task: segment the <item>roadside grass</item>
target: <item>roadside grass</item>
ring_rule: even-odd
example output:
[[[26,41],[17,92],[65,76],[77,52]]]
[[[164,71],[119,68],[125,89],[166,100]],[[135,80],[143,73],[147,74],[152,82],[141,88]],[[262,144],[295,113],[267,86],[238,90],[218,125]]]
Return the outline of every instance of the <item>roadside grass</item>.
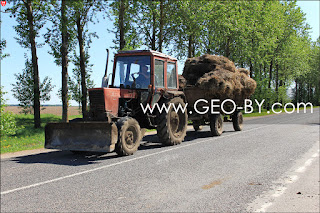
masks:
[[[265,116],[277,114],[275,113],[270,109],[271,110],[263,109],[262,109],[260,114],[258,111],[258,109],[254,109],[254,112],[252,113],[247,113],[249,114],[244,113],[244,109],[243,111],[242,109],[243,117],[254,117]],[[278,112],[282,111],[282,113],[286,113],[284,112],[284,108],[278,108],[273,110],[276,112]],[[287,108],[287,111],[291,111],[293,109],[291,108]],[[320,107],[320,106],[313,106],[313,108],[317,108]],[[300,111],[304,109],[305,108],[301,107],[299,109]],[[306,107],[306,109],[311,109],[311,107]],[[298,109],[295,109],[295,113],[297,110]],[[269,110],[269,114],[268,112]]]
[[[44,142],[45,138],[44,129],[46,123],[53,122],[57,122],[61,121],[61,116],[50,114],[41,114],[41,127],[36,130],[33,126],[33,115],[15,114],[16,121],[18,127],[22,127],[22,129],[18,130],[16,134],[12,136],[1,136],[1,154],[11,152],[15,152],[24,150],[28,150],[42,148],[44,147]],[[73,116],[69,116],[69,119],[79,118],[83,115],[75,115]]]

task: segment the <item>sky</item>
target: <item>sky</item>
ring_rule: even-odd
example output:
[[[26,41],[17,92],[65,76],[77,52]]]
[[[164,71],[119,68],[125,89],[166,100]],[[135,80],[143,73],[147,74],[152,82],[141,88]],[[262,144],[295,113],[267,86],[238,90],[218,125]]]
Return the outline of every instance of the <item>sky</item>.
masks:
[[[7,14],[1,12],[1,39],[5,39],[7,42],[7,46],[4,52],[11,55],[1,61],[1,84],[4,88],[4,91],[9,92],[4,96],[7,100],[6,104],[17,104],[19,103],[12,95],[11,91],[15,82],[14,73],[21,73],[25,66],[25,56],[26,52],[30,56],[30,50],[22,48],[17,42],[15,38],[17,35],[13,27],[17,25],[16,21]],[[108,70],[110,74],[113,65],[112,61],[115,51],[111,48],[114,46],[113,41],[115,37],[114,33],[107,31],[113,29],[113,20],[105,19],[100,18],[99,23],[88,25],[89,29],[96,32],[99,37],[98,39],[94,38],[89,51],[90,57],[90,63],[93,64],[92,71],[92,78],[96,87],[100,87],[105,68],[106,60],[106,48],[110,49],[109,63]],[[59,88],[61,88],[61,67],[55,65],[53,57],[47,52],[51,50],[47,44],[42,47],[37,49],[40,79],[41,82],[46,76],[52,77],[52,82],[55,87],[51,93],[51,100],[40,104],[61,104],[61,100],[57,95]],[[310,31],[311,38],[314,42],[319,36],[319,9],[320,11],[319,1],[315,0],[313,1],[298,1],[297,4],[306,15],[306,21],[312,28]],[[184,61],[179,61],[178,68],[180,75],[182,72]],[[73,66],[70,62],[69,69],[69,76],[72,71]],[[42,38],[37,38],[38,43],[44,42]],[[2,11],[11,5],[7,5],[4,7],[0,6]],[[47,31],[44,27],[40,33],[43,34]],[[77,102],[71,101],[71,105],[77,105]]]

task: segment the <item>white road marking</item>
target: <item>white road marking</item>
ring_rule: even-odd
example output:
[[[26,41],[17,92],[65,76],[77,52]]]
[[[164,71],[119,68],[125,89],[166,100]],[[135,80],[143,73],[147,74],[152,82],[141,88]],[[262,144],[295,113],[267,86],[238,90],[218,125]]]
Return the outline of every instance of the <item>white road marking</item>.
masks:
[[[305,164],[305,167],[307,167],[311,165],[314,159],[312,158],[310,159],[309,159],[305,162],[304,166]]]
[[[316,153],[311,156],[314,158],[315,158],[319,156],[319,153]],[[318,152],[319,152],[319,151],[318,150]]]
[[[293,175],[289,177],[288,180],[284,181],[287,183],[293,183],[299,179],[300,178],[296,175]]]
[[[267,203],[263,205],[262,205],[260,209],[259,209],[254,212],[265,212],[267,208],[271,206],[273,204],[271,203]]]
[[[297,173],[301,173],[305,172],[306,168],[305,166],[301,166],[303,167],[299,167],[296,171]]]
[[[287,188],[288,187],[282,186],[281,186],[270,191],[265,194],[262,199],[263,199],[264,203],[259,209],[253,211],[256,212],[266,212],[266,211],[269,207],[273,205],[273,202],[275,198],[279,197],[284,193]],[[307,167],[311,165],[315,158],[319,156],[319,148],[316,153],[312,154],[311,158],[310,158],[305,161],[304,166],[303,166],[300,167],[293,172],[297,173],[302,173],[306,171]],[[299,176],[295,174],[288,177],[289,178],[284,178],[284,182],[283,179],[283,178],[276,182],[280,182],[285,183],[283,184],[287,186],[292,183],[293,183],[299,179]],[[316,144],[320,143],[318,142],[320,141],[316,141]]]
[[[168,152],[174,150],[196,145],[202,143],[211,141],[207,138],[202,140],[188,144],[179,146],[161,151],[134,158],[107,165],[87,170],[69,175],[64,176],[41,182],[21,187],[1,192],[1,195],[5,195],[11,193],[27,189],[43,185],[62,180],[69,178],[75,177],[81,175],[108,168],[125,163],[157,155]],[[232,134],[219,136],[220,137],[211,138],[211,140],[219,140],[219,139],[228,137],[259,129],[274,125],[279,124],[293,120],[297,120],[305,118],[310,116],[303,116],[305,117],[291,119],[281,122],[275,124],[271,124],[258,127],[243,131],[236,132]]]
[[[276,192],[271,196],[275,197],[278,197],[282,195],[285,191],[287,188],[288,187],[280,187],[276,189]]]

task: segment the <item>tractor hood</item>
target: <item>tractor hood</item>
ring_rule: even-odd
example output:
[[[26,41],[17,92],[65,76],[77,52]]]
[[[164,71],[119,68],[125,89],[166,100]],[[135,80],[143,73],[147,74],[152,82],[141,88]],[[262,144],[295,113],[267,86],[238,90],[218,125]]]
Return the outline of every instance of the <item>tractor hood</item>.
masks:
[[[137,91],[135,90],[120,88],[96,88],[92,89],[89,89],[90,109],[90,111],[97,113],[105,114],[106,113],[110,113],[112,116],[117,117],[118,115],[119,103],[119,99],[122,98],[133,98],[133,99],[137,98]]]

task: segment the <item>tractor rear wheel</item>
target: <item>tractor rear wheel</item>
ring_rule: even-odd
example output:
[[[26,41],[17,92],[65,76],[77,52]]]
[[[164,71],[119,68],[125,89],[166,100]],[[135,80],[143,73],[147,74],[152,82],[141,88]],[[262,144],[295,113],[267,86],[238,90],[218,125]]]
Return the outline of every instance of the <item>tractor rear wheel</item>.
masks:
[[[136,152],[138,148],[140,145],[141,136],[141,132],[139,124],[136,119],[129,117],[125,117],[120,119],[117,123],[118,131],[118,142],[116,143],[115,150],[118,155],[122,156],[131,155]]]
[[[157,129],[157,134],[161,142],[165,145],[173,145],[180,144],[184,139],[186,135],[188,117],[187,119],[187,112],[182,112],[181,108],[176,108],[180,105],[184,110],[185,106],[184,100],[179,97],[177,97],[170,100],[166,100],[162,103],[165,104],[167,108],[168,107],[170,106],[168,113],[164,111],[159,115]],[[174,105],[176,109],[180,109],[176,112],[173,106],[171,105]]]
[[[237,131],[241,131],[243,127],[243,117],[242,112],[238,111],[237,111],[232,115],[232,119],[234,130]]]
[[[223,130],[223,119],[222,119],[220,114],[214,114],[210,116],[210,128],[212,136],[220,136],[222,134]]]

